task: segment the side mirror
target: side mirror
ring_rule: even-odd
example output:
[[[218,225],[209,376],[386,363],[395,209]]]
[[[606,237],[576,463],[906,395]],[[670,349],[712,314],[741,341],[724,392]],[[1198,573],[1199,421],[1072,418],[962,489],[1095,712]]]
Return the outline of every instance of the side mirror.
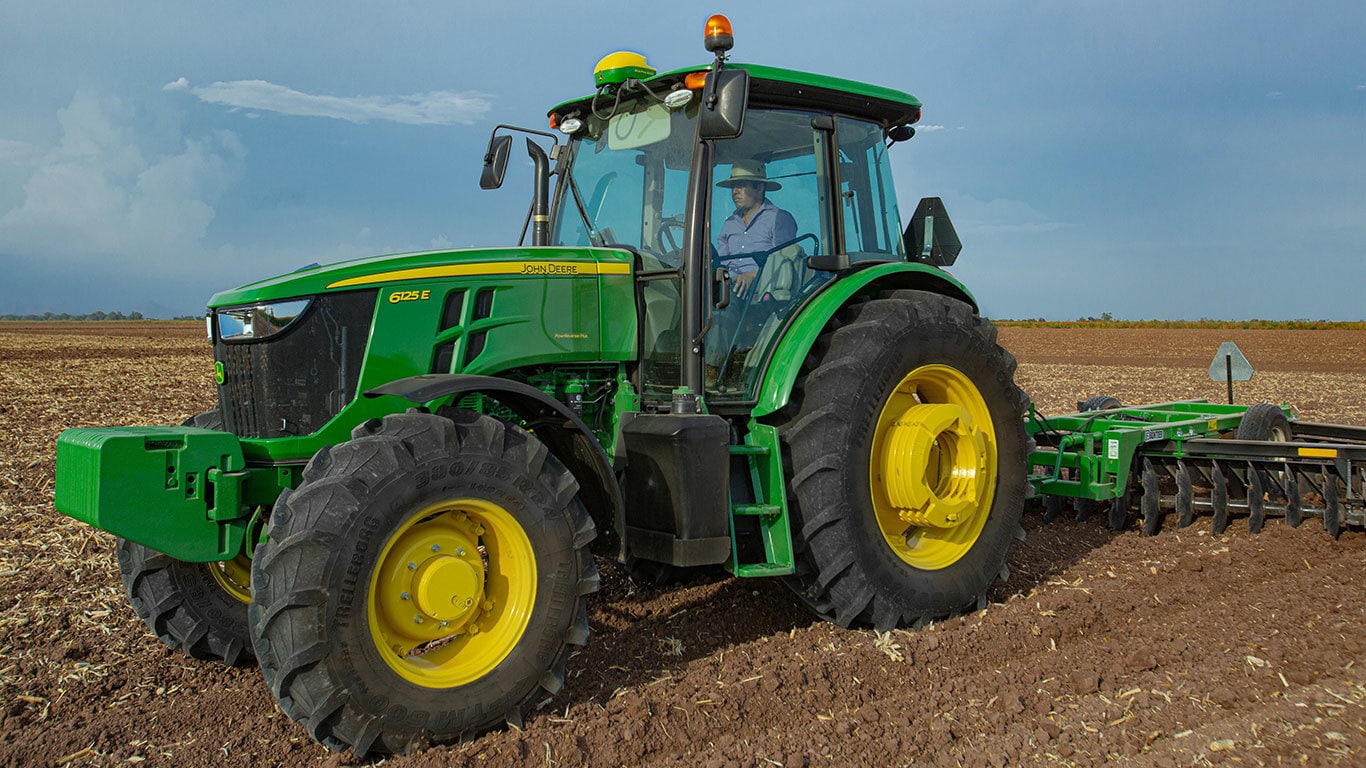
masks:
[[[699,123],[699,134],[701,139],[706,140],[736,138],[742,133],[745,113],[748,99],[749,72],[741,69],[723,69],[709,74],[704,92]]]
[[[922,198],[903,236],[905,250],[911,260],[942,267],[952,266],[961,250],[961,243],[940,198]]]
[[[507,167],[512,143],[512,136],[504,134],[492,136],[484,160],[480,181],[480,188],[487,190],[496,189],[502,186]]]
[[[897,125],[888,130],[886,135],[889,144],[893,144],[909,140],[915,135],[915,129],[908,125]]]

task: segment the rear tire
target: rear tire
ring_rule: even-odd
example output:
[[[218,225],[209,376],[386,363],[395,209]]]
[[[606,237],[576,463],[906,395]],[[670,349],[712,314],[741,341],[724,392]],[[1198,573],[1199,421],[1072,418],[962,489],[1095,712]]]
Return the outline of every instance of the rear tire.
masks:
[[[542,443],[518,427],[468,411],[452,411],[449,418],[421,413],[393,415],[357,426],[350,441],[318,453],[308,464],[299,487],[276,502],[267,542],[257,549],[251,623],[265,679],[284,712],[330,749],[352,748],[356,754],[408,752],[418,744],[448,742],[470,737],[508,722],[519,725],[528,706],[561,690],[568,653],[588,640],[586,598],[600,584],[589,546],[596,529],[577,496],[578,483]]]
[[[1018,536],[1026,482],[1025,395],[1012,381],[1016,360],[996,343],[996,329],[963,302],[927,292],[900,291],[844,307],[816,343],[780,431],[791,466],[788,481],[797,570],[787,581],[815,613],[842,626],[869,624],[880,630],[926,622],[985,605],[985,591],[997,577],[1008,578],[1005,555]],[[957,518],[945,528],[948,510]],[[938,515],[938,525],[925,522]]]

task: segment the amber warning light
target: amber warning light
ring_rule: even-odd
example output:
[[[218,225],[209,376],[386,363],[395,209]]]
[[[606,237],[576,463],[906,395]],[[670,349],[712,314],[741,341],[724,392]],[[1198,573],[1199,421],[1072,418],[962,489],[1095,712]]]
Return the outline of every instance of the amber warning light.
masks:
[[[705,25],[705,33],[704,44],[707,51],[723,53],[731,49],[734,43],[732,25],[727,16],[716,14],[709,17]]]

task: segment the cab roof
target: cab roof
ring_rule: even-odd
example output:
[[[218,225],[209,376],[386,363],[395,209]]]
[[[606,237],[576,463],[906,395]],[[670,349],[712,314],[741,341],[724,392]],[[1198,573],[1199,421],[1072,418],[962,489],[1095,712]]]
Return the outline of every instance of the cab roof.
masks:
[[[762,65],[741,63],[727,63],[725,67],[747,70],[751,76],[750,99],[753,105],[775,107],[803,107],[834,111],[873,120],[887,127],[915,122],[920,116],[921,102],[910,94],[890,88],[840,78]],[[642,81],[658,90],[658,86],[671,87],[690,73],[710,71],[710,65],[696,65],[659,74]],[[567,101],[555,106],[550,112],[562,116],[588,107],[594,97],[590,95]]]

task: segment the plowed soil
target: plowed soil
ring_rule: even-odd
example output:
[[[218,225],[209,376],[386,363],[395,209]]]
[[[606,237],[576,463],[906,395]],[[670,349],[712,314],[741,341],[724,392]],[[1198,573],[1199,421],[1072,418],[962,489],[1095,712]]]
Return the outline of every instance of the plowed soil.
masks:
[[[820,766],[825,765],[1360,765],[1366,761],[1366,596],[1361,589],[1366,533],[1354,527],[1334,541],[1314,519],[1293,530],[1274,519],[1255,537],[1237,519],[1225,534],[1211,535],[1207,517],[1193,527],[1145,539],[1135,529],[1111,534],[1100,517],[1043,524],[1037,507],[1025,515],[1026,538],[1010,554],[1010,579],[995,585],[987,609],[916,631],[845,630],[813,619],[780,582],[715,576],[664,589],[634,582],[603,561],[604,588],[591,604],[589,645],[571,659],[566,690],[528,717],[524,727],[386,760],[393,766],[686,765]],[[329,754],[279,711],[255,670],[196,662],[159,644],[133,612],[120,589],[111,539],[53,511],[53,449],[58,431],[71,426],[173,423],[213,405],[210,356],[201,325],[144,323],[0,325],[0,765],[336,765],[357,763],[350,754]],[[1017,379],[1044,413],[1069,412],[1086,396],[1109,393],[1131,403],[1226,395],[1206,374],[1219,341],[1235,339],[1259,372],[1236,391],[1238,402],[1289,401],[1309,420],[1366,424],[1366,332],[1133,330],[1006,328],[1000,339],[1021,360]]]

